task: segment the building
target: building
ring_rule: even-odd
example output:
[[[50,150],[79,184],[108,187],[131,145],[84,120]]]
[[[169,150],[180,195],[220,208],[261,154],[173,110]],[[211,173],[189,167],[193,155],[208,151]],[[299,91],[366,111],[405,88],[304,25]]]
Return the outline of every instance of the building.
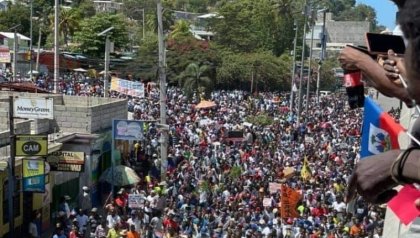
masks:
[[[22,192],[22,164],[25,159],[46,159],[43,157],[16,157],[15,171],[18,178],[16,195],[14,199],[15,203],[15,223],[16,235],[25,230],[30,221],[31,215],[36,211],[42,214],[42,230],[47,231],[53,223],[57,212],[59,199],[65,195],[72,197],[70,206],[75,207],[83,186],[89,186],[91,190],[92,201],[94,206],[100,205],[105,194],[109,193],[110,187],[98,182],[100,174],[111,165],[111,128],[113,119],[127,119],[127,101],[119,99],[69,96],[45,94],[11,93],[3,91],[0,95],[0,209],[0,237],[4,237],[9,232],[8,213],[8,199],[5,193],[7,189],[7,171],[4,166],[7,162],[10,153],[8,123],[8,95],[32,98],[53,98],[53,119],[37,119],[31,120],[15,119],[15,134],[48,135],[48,154],[55,153],[69,152],[80,154],[84,157],[84,164],[79,167],[70,167],[66,172],[60,171],[53,171],[53,164],[45,164],[45,193]],[[119,164],[118,156],[114,156],[117,165]]]
[[[9,1],[0,1],[0,11],[4,11],[7,10],[9,3]]]
[[[218,17],[217,13],[200,14],[182,11],[174,11],[173,15],[176,20],[185,20],[189,22],[190,24],[190,31],[193,35],[196,38],[200,40],[211,40],[215,34],[209,30],[208,24],[210,19]]]
[[[121,7],[123,3],[113,2],[115,1],[108,1],[96,0],[94,1],[93,1],[96,12],[104,12],[115,13],[121,10]]]
[[[13,60],[14,46],[15,41],[14,38],[15,35],[14,32],[0,32],[0,68],[2,69],[11,68],[11,64]],[[29,59],[27,58],[29,47],[30,42],[30,38],[23,35],[19,33],[16,33],[17,39],[18,54],[17,55],[17,72],[24,74],[29,71]]]
[[[327,54],[329,53],[338,52],[342,49],[347,45],[366,45],[365,38],[365,33],[371,31],[371,25],[369,21],[336,21],[332,20],[332,13],[326,13],[325,24],[326,44],[326,48]],[[320,58],[322,33],[323,29],[323,14],[324,13],[320,12],[317,17],[314,27],[313,38],[313,56],[316,60]],[[306,45],[311,46],[312,31],[310,30],[306,35]]]

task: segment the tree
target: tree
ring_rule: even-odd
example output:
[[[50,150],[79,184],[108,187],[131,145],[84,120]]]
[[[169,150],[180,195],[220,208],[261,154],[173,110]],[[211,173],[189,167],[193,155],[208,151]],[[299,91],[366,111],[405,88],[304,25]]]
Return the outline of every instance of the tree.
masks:
[[[192,34],[190,31],[190,24],[185,20],[179,20],[174,23],[176,24],[171,27],[172,31],[170,33],[170,38],[175,39],[182,37],[185,37],[192,36]]]
[[[93,1],[87,0],[82,0],[75,9],[78,13],[77,14],[79,15],[80,19],[87,18],[95,15],[96,13],[95,7],[94,6]]]
[[[281,90],[285,89],[290,81],[290,73],[291,61],[289,56],[285,55],[278,57],[273,56],[270,52],[244,53],[236,53],[227,51],[219,52],[221,62],[217,69],[217,83],[219,88],[238,88],[238,85],[241,85],[241,89],[246,90],[250,90],[252,85],[253,91],[258,90],[266,91],[275,90]]]
[[[74,38],[75,42],[79,44],[79,50],[82,52],[92,56],[101,56],[104,54],[105,44],[105,40],[104,36],[98,36],[97,34],[110,27],[114,27],[114,29],[109,33],[111,42],[112,41],[116,49],[122,49],[126,47],[129,41],[128,37],[127,24],[124,17],[122,15],[116,14],[101,13],[89,18],[83,19],[80,23],[80,30],[76,32]]]
[[[0,14],[0,30],[8,32],[10,28],[19,24],[20,24],[19,28],[16,30],[20,33],[24,35],[29,36],[30,23],[30,19],[29,18],[30,12],[28,7],[20,3],[12,4],[9,3],[8,8],[6,11],[1,11]]]
[[[63,38],[64,43],[68,48],[69,38],[73,37],[75,31],[78,29],[79,25],[80,17],[79,13],[76,9],[72,8],[70,9],[66,8],[62,8],[60,9],[59,22],[59,33]],[[51,28],[54,29],[54,15],[50,15],[49,19],[50,19]]]
[[[146,35],[145,39],[140,46],[137,56],[133,61],[128,64],[126,68],[122,69],[126,72],[130,72],[135,78],[140,78],[144,80],[153,81],[157,81],[158,61],[158,42],[157,35],[149,31]]]
[[[347,9],[344,10],[341,14],[336,17],[337,20],[341,20],[362,21],[369,21],[371,24],[373,32],[374,31],[378,30],[378,24],[376,20],[376,14],[375,10],[371,7],[364,4],[358,4],[357,6]]]
[[[182,87],[187,97],[191,97],[195,93],[196,97],[199,98],[200,94],[209,90],[212,85],[212,83],[209,77],[205,76],[206,72],[210,69],[208,65],[203,65],[199,66],[199,65],[195,63],[190,63],[187,67],[183,73],[180,80],[180,84]]]
[[[215,34],[214,40],[221,45],[229,48],[237,52],[251,52],[259,48],[260,46],[261,39],[258,38],[257,30],[253,21],[255,12],[253,12],[254,8],[254,1],[250,0],[242,0],[238,1],[232,1],[226,2],[218,9],[219,15],[222,17],[212,19],[211,25],[211,29]]]
[[[169,8],[165,8],[165,4],[162,16],[163,29],[165,33],[166,32],[169,31],[170,27],[176,22],[174,22],[175,20],[172,11],[166,10],[164,9],[171,9]],[[146,26],[148,30],[157,33],[158,26],[157,23],[157,17],[156,10],[150,13],[146,13]]]

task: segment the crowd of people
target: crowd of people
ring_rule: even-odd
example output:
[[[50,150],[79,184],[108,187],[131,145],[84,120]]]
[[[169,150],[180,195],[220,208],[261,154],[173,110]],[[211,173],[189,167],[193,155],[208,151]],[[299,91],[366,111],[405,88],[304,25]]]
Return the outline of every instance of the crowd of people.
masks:
[[[180,89],[170,88],[168,92],[169,138],[168,167],[165,182],[160,182],[159,128],[152,122],[145,125],[145,140],[133,144],[131,156],[125,158],[123,163],[135,169],[142,180],[137,184],[123,188],[116,193],[114,200],[106,205],[100,218],[96,208],[81,210],[62,217],[70,220],[57,231],[71,233],[76,230],[92,237],[287,237],[334,238],[343,237],[380,237],[384,220],[384,208],[376,205],[369,205],[359,198],[352,207],[343,202],[346,183],[359,156],[360,143],[361,109],[349,110],[346,95],[334,94],[320,98],[320,103],[316,102],[316,98],[311,98],[308,112],[303,115],[300,123],[287,109],[288,96],[265,93],[254,96],[242,91],[214,91],[209,99],[218,103],[215,107],[204,109],[194,108],[197,103],[186,98]],[[131,99],[135,119],[154,120],[159,117],[158,92],[153,89],[148,100]],[[272,189],[270,184],[278,184],[299,193],[299,200],[294,209],[296,214],[282,212],[282,188]],[[140,207],[130,208],[128,198],[131,193],[140,195]],[[305,159],[310,172],[309,176],[301,176]],[[254,118],[265,118],[267,122]]]
[[[393,150],[359,161],[361,114],[361,109],[349,110],[345,97],[337,95],[322,97],[318,103],[313,99],[309,100],[310,105],[299,122],[292,114],[278,108],[288,106],[287,97],[266,93],[253,97],[241,91],[217,91],[212,93],[211,100],[218,103],[215,107],[199,111],[177,88],[168,90],[168,98],[170,142],[166,178],[164,182],[159,182],[161,163],[158,148],[159,128],[151,123],[147,125],[145,141],[137,142],[133,147],[134,154],[124,162],[135,168],[142,179],[140,183],[119,190],[114,200],[105,207],[106,214],[95,223],[87,222],[87,227],[97,224],[93,237],[313,237],[383,237],[384,206],[376,205],[390,200],[396,193],[393,189],[396,185],[419,182],[418,146],[400,150]],[[400,23],[408,45],[404,61],[390,50],[384,68],[369,56],[347,46],[341,53],[339,60],[345,70],[359,70],[368,77],[371,85],[386,95],[399,98],[411,107],[420,100],[418,92],[419,62],[419,22],[420,3],[415,0],[394,0],[400,11]],[[136,119],[156,119],[158,114],[156,98],[152,97],[147,101],[132,101]],[[132,193],[140,196],[140,207],[132,208],[128,200]],[[407,80],[407,88],[395,83],[396,79]],[[231,138],[233,132],[243,132],[243,137]],[[296,207],[290,204],[292,196],[298,196]],[[348,203],[357,193],[363,197],[357,196],[353,203]],[[413,133],[417,133],[419,127],[416,122]],[[73,230],[80,229],[75,221]],[[393,111],[392,115],[397,116],[401,113]],[[280,186],[273,189],[273,183]],[[420,199],[415,204],[420,206]]]

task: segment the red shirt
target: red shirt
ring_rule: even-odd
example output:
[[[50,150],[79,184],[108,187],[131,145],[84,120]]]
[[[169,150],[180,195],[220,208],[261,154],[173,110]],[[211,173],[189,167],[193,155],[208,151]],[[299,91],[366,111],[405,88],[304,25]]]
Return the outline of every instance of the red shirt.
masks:
[[[174,230],[178,230],[178,224],[173,220],[169,218],[166,218],[163,222],[164,227],[167,228],[173,228]]]

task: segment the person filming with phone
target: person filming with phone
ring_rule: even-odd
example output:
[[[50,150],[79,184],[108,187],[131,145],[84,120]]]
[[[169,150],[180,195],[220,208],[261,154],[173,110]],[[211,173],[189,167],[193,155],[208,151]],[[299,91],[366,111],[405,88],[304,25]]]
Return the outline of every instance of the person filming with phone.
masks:
[[[407,0],[405,1],[394,1],[400,9],[400,14],[398,20],[407,42],[407,47],[403,58],[399,57],[395,52],[390,49],[387,56],[382,66],[368,55],[356,49],[347,46],[340,54],[339,61],[344,69],[359,70],[370,79],[374,87],[387,96],[396,97],[404,101],[408,106],[412,106],[420,104],[420,1],[416,0]],[[356,167],[349,181],[346,199],[348,202],[358,194],[368,201],[374,203],[384,203],[388,201],[398,193],[394,189],[397,185],[415,183],[420,183],[420,147],[416,144],[405,150],[393,150],[380,154],[372,156],[359,162]],[[420,134],[420,124],[418,119],[414,126],[411,134],[415,137]],[[407,89],[402,85],[404,78],[407,84]],[[420,199],[415,202],[420,208]]]

